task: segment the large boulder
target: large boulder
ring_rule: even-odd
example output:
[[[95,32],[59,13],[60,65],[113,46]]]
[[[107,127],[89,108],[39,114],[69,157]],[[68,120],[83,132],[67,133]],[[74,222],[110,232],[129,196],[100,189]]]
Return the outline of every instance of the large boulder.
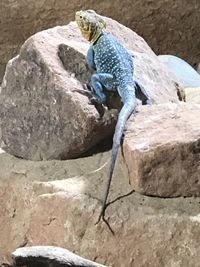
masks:
[[[157,105],[150,107],[141,107],[140,112],[129,120],[126,134],[123,145],[124,165],[127,169],[128,176],[133,188],[138,192],[144,194],[164,197],[187,196],[200,196],[200,125],[199,121],[200,105],[196,104],[183,104],[171,104]]]
[[[27,40],[22,47],[18,56],[9,61],[3,81],[0,97],[0,115],[2,134],[2,147],[8,152],[18,157],[35,160],[48,159],[62,159],[76,157],[88,150],[100,141],[113,133],[117,116],[111,111],[102,112],[93,105],[91,105],[90,101],[82,86],[83,82],[88,82],[90,78],[90,74],[85,65],[85,55],[89,45],[83,39],[78,28],[75,23],[70,23],[69,25],[61,27],[57,27],[38,33]],[[146,88],[155,103],[174,102],[178,101],[177,96],[176,85],[151,49],[141,37],[124,26],[110,19],[106,19],[108,27],[107,30],[117,37],[126,47],[134,53],[135,57],[135,76]]]
[[[198,266],[200,251],[200,233],[199,198],[179,198],[165,199],[143,196],[136,193],[129,194],[132,190],[128,180],[123,174],[118,163],[109,197],[111,201],[116,200],[106,209],[106,218],[115,235],[113,235],[106,224],[102,221],[99,225],[95,225],[100,211],[102,198],[106,183],[110,153],[106,152],[83,158],[64,161],[40,161],[34,162],[16,158],[5,153],[0,155],[0,263],[11,263],[10,254],[18,247],[41,245],[50,245],[63,247],[81,256],[108,266],[122,267],[173,266]]]

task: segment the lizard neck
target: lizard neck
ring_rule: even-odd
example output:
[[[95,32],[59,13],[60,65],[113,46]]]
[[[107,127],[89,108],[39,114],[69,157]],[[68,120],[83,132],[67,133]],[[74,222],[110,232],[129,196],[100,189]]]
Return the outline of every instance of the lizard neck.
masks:
[[[94,36],[91,40],[90,43],[93,45],[95,45],[98,40],[103,34],[103,32],[101,31],[97,32],[96,32]]]

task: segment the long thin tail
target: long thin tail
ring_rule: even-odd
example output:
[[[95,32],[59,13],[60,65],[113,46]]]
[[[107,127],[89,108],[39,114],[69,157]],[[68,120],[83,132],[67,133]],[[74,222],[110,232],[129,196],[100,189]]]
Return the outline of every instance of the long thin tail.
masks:
[[[100,215],[99,216],[97,223],[99,223],[102,217],[104,219],[106,207],[106,204],[108,196],[112,178],[113,173],[116,160],[118,152],[119,146],[120,146],[123,133],[126,123],[126,122],[130,116],[134,111],[136,107],[136,102],[135,95],[131,96],[130,94],[130,98],[127,100],[125,102],[119,114],[118,119],[116,126],[114,135],[113,140],[112,152],[111,161],[106,189],[103,201],[103,203]]]

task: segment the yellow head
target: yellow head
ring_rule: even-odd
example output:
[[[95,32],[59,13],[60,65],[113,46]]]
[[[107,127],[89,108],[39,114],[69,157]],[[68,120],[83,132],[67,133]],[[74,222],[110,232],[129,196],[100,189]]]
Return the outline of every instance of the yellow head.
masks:
[[[90,42],[93,43],[97,40],[99,36],[102,32],[103,28],[107,27],[106,26],[106,24],[102,17],[92,10],[86,10],[84,11],[80,11],[76,12],[75,19],[78,25],[84,38]]]

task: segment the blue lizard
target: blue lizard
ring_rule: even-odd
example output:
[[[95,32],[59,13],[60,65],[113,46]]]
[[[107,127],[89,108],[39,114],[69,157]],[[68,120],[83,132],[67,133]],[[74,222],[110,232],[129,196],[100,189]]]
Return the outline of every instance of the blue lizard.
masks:
[[[87,54],[86,60],[89,67],[96,72],[91,77],[91,88],[94,101],[103,105],[106,101],[106,97],[105,90],[116,91],[118,92],[123,102],[123,106],[119,114],[113,138],[112,154],[108,180],[107,184],[101,212],[98,219],[97,224],[102,218],[104,221],[105,212],[107,205],[106,203],[108,196],[117,155],[121,141],[126,122],[130,116],[135,111],[136,105],[136,95],[139,97],[143,104],[150,104],[151,101],[143,86],[133,79],[133,73],[134,69],[132,56],[128,52],[112,35],[103,31],[106,25],[102,17],[92,10],[82,11],[76,12],[76,21],[84,38],[88,40],[91,44]]]

